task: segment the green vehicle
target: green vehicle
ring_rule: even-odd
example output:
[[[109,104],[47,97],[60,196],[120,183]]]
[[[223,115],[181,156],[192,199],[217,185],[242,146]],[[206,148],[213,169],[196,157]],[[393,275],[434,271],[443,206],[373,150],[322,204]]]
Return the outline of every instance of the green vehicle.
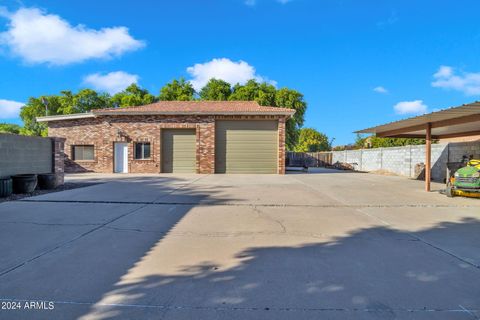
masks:
[[[446,194],[448,197],[459,196],[473,197],[480,198],[480,160],[469,160],[467,165],[457,170],[456,171],[453,176],[450,177],[447,182]]]

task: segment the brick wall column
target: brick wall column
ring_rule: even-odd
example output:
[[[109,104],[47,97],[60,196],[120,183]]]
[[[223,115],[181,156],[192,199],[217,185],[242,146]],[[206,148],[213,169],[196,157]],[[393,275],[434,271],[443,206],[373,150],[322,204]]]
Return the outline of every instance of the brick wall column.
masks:
[[[197,147],[197,156],[199,165],[196,173],[207,174],[211,174],[215,173],[215,123],[214,119],[210,119],[210,121],[199,125],[197,130],[200,130],[199,144]]]
[[[65,160],[65,156],[64,149],[66,138],[52,137],[52,157],[53,161],[52,166],[52,173],[56,174],[57,185],[64,185]]]
[[[282,117],[278,121],[278,135],[279,139],[278,144],[279,149],[278,160],[278,174],[285,174],[285,162],[286,152],[285,141],[286,119]]]

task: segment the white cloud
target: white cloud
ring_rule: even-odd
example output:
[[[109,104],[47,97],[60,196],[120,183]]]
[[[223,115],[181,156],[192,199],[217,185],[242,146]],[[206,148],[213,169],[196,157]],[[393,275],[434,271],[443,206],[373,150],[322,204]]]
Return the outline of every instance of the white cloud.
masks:
[[[13,54],[20,57],[26,62],[32,64],[46,63],[54,65],[64,65],[84,61],[90,59],[104,59],[119,56],[126,52],[138,49],[144,46],[143,42],[133,38],[126,27],[119,27],[103,28],[99,30],[89,29],[83,25],[72,26],[69,22],[57,15],[51,14],[36,8],[22,8],[15,12],[9,13],[4,10],[2,15],[9,20],[7,31],[0,33],[0,44],[8,47]]]
[[[377,27],[380,28],[384,28],[393,25],[399,21],[397,20],[399,20],[396,12],[394,10],[387,19],[377,22]]]
[[[256,5],[257,4],[257,0],[244,0],[245,5],[249,6],[253,6],[252,7]],[[275,1],[281,4],[286,4],[294,0],[277,0]]]
[[[452,76],[453,72],[453,68],[449,66],[440,66],[439,70],[434,74],[434,78],[443,78],[447,77],[447,78]]]
[[[388,93],[388,90],[382,86],[378,86],[374,88],[373,91],[378,92],[376,93],[381,93],[385,94]]]
[[[257,74],[255,68],[246,62],[241,60],[237,62],[232,61],[226,58],[219,58],[201,64],[199,63],[187,68],[187,72],[192,76],[191,82],[196,91],[200,90],[211,78],[221,79],[233,85],[237,83],[243,84],[252,79],[262,82],[266,81],[276,86],[276,82],[268,79]]]
[[[423,114],[427,112],[428,107],[424,104],[422,100],[415,100],[413,101],[405,101],[397,103],[394,107],[395,112],[398,114]]]
[[[0,119],[6,119],[17,118],[19,115],[21,107],[25,105],[24,103],[14,101],[10,100],[0,99]]]
[[[433,75],[434,79],[431,86],[450,90],[454,90],[462,92],[466,95],[480,95],[480,73],[469,73],[463,72],[459,74],[455,74],[455,69],[449,66],[440,66],[439,70]]]
[[[139,76],[134,74],[130,74],[122,71],[118,71],[112,72],[106,74],[96,73],[88,75],[83,80],[84,84],[90,85],[94,87],[95,89],[107,92],[111,94],[117,93],[123,90],[131,84],[138,82]]]

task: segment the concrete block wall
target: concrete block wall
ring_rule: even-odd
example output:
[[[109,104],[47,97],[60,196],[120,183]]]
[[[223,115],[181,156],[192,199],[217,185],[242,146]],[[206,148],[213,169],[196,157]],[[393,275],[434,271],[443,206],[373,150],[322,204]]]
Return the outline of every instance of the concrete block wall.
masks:
[[[362,151],[362,163],[359,169],[359,170],[370,171],[380,170],[382,165],[382,154],[381,149],[365,149],[360,151]]]
[[[346,158],[345,157],[347,151],[333,151],[332,154],[332,163],[341,162],[345,162]]]
[[[381,153],[382,158],[381,163],[381,170],[384,170],[395,173],[399,175],[409,175],[409,166],[405,166],[406,160],[410,155],[410,151],[409,148],[401,147],[394,147],[392,148],[382,148]]]
[[[478,142],[465,142],[451,143],[449,144],[448,161],[451,162],[458,162],[462,161],[462,157],[466,154],[469,155],[473,155],[476,159],[480,158],[480,141]]]
[[[33,137],[10,134],[0,134],[0,176],[8,176],[17,174],[38,173],[48,173],[52,172],[52,143],[51,139],[38,137]]]
[[[18,174],[26,174],[57,173],[59,185],[63,183],[64,164],[63,157],[63,139],[55,138],[47,138],[26,136],[11,134],[0,134],[0,176],[10,176]]]
[[[345,157],[346,161],[344,162],[350,163],[354,165],[354,168],[358,170],[361,166],[362,156],[361,150],[350,150],[350,152],[345,153]]]
[[[421,163],[425,163],[425,145],[416,145],[414,146],[409,146],[386,148],[365,149],[340,151],[333,151],[332,154],[333,163],[338,162],[356,163],[355,170],[368,171],[385,170],[400,175],[410,177],[414,177],[416,164]],[[480,141],[473,142],[464,142],[432,145],[432,179],[436,181],[444,181],[446,174],[446,162],[461,162],[464,155],[480,158]]]
[[[431,169],[432,179],[436,181],[444,181],[446,177],[446,165],[448,161],[449,144],[436,144],[432,146],[432,167]],[[423,148],[424,153],[426,148]],[[415,165],[415,163],[412,164]]]

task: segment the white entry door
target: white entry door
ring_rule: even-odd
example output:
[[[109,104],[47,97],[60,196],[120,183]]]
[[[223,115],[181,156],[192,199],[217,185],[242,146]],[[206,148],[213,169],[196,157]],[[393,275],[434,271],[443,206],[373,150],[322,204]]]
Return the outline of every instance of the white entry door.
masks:
[[[117,173],[128,173],[128,143],[121,143],[119,142],[114,144],[114,172]]]

